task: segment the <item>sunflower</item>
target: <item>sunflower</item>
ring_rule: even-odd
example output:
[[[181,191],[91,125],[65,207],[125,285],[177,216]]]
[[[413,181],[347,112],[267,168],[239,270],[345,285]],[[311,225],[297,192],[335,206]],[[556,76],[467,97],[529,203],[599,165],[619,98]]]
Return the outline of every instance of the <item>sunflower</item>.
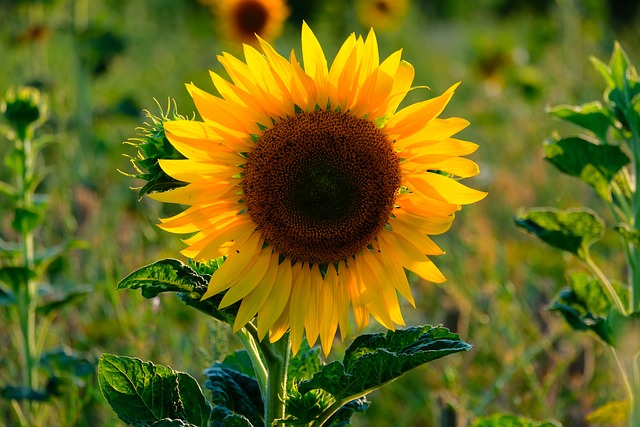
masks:
[[[407,13],[409,5],[409,0],[358,0],[356,3],[356,10],[358,18],[363,25],[367,27],[373,27],[381,31],[385,31],[397,29],[403,21]]]
[[[190,206],[172,218],[161,219],[160,227],[172,233],[196,233],[183,241],[189,246],[181,252],[187,257],[202,261],[227,256],[223,264],[212,276],[204,299],[226,290],[221,308],[241,301],[233,329],[237,331],[256,316],[259,337],[277,341],[289,329],[294,353],[305,335],[311,346],[319,339],[327,355],[339,326],[341,337],[347,336],[350,320],[361,330],[373,318],[388,329],[404,324],[397,293],[415,306],[404,268],[427,281],[439,283],[446,279],[428,257],[444,253],[429,237],[447,231],[462,204],[475,203],[487,194],[464,186],[456,179],[477,175],[479,166],[463,157],[475,151],[478,145],[451,137],[469,124],[462,118],[438,118],[453,94],[457,83],[441,95],[397,110],[412,84],[415,70],[396,52],[380,63],[376,37],[372,29],[366,39],[350,34],[329,68],[322,49],[308,25],[302,24],[302,68],[292,50],[289,60],[278,54],[270,44],[258,38],[263,53],[245,44],[245,62],[225,53],[217,57],[230,77],[230,82],[211,71],[211,78],[220,96],[214,96],[191,84],[186,85],[203,120],[177,120],[163,123],[168,140],[187,159],[159,161],[166,174],[189,184],[180,188],[150,196],[160,201]]]
[[[201,2],[210,6],[220,21],[222,28],[228,39],[243,43],[257,45],[256,35],[266,40],[272,40],[280,34],[284,22],[289,15],[289,11],[284,0],[201,0]]]

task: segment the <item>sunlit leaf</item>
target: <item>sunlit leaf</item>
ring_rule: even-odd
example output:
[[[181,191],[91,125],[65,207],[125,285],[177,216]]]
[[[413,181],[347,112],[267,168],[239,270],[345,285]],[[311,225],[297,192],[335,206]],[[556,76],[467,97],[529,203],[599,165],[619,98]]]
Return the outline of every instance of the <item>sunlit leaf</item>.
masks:
[[[184,303],[197,309],[210,316],[229,324],[233,324],[240,302],[223,309],[217,309],[224,296],[224,292],[202,301],[202,297],[205,293],[211,275],[200,273],[176,259],[164,259],[141,268],[131,273],[118,284],[118,289],[141,289],[144,298],[153,298],[164,292],[177,292],[179,297]],[[219,263],[199,266],[203,267],[215,268]]]
[[[597,101],[593,101],[579,106],[563,105],[556,106],[549,109],[548,113],[557,118],[574,124],[594,133],[601,141],[606,141],[608,128],[611,126],[611,118],[609,115],[608,110],[603,107],[601,103]]]
[[[311,390],[320,389],[327,391],[338,400],[349,400],[363,395],[397,378],[412,369],[450,354],[468,350],[472,347],[446,328],[427,326],[413,327],[403,330],[389,331],[385,334],[364,334],[357,337],[346,351],[343,361],[335,361],[326,365],[310,379],[299,382],[299,391],[303,394]]]
[[[563,211],[551,208],[534,208],[520,211],[514,218],[516,225],[526,230],[551,246],[570,252],[582,259],[587,260],[590,245],[601,238],[604,233],[605,225],[602,219],[593,211],[587,208],[567,210]]]
[[[197,382],[187,374],[175,371],[168,367],[151,363],[128,357],[103,354],[100,358],[98,366],[98,379],[100,390],[120,419],[129,424],[140,426],[150,426],[164,420],[182,420],[197,426],[203,427],[208,426],[211,410],[211,406],[205,398]]]
[[[600,197],[611,202],[611,193],[610,184],[616,174],[630,161],[628,157],[618,146],[610,145],[598,145],[577,137],[572,137],[545,144],[545,159],[561,171],[571,176],[577,177],[592,187]]]
[[[610,312],[611,304],[600,283],[594,278],[583,272],[574,272],[569,277],[568,289],[564,289],[556,296],[549,309],[561,313],[569,325],[576,330],[587,330],[593,332],[610,345],[614,344],[615,336],[606,317]]]
[[[635,245],[640,247],[640,230],[635,228],[631,228],[628,224],[615,225],[614,230],[617,232],[627,241]]]
[[[235,414],[244,416],[253,426],[260,426],[264,425],[263,417],[264,407],[258,382],[255,378],[229,368],[220,363],[216,363],[204,372],[208,379],[205,383],[205,387],[211,391],[211,401],[215,407],[212,414],[211,427],[221,427],[226,426],[225,421],[230,416]]]
[[[585,422],[610,425],[622,425],[628,421],[629,409],[629,402],[625,400],[623,401],[615,401],[609,402],[599,407],[585,416]]]
[[[561,424],[555,421],[535,421],[528,418],[520,417],[514,415],[504,414],[498,414],[487,417],[484,417],[476,420],[470,427],[561,427]]]

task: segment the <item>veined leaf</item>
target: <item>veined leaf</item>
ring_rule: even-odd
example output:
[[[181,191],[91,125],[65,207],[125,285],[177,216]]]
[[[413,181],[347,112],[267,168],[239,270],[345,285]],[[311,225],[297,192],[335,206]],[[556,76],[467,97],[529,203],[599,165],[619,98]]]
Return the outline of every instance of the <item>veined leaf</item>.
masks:
[[[461,340],[459,336],[440,326],[434,327],[427,325],[419,327],[413,327],[403,330],[389,331],[385,334],[364,334],[357,337],[346,351],[343,362],[336,361],[326,365],[310,379],[300,382],[298,389],[302,394],[315,389],[322,389],[333,395],[336,400],[353,400],[397,378],[412,369],[450,354],[469,350],[471,345]]]
[[[563,211],[551,208],[534,208],[520,211],[514,218],[516,225],[526,230],[551,246],[570,252],[583,260],[587,259],[590,245],[601,238],[604,233],[605,227],[603,220],[593,211],[588,208],[567,210]]]
[[[203,301],[201,297],[205,294],[210,277],[210,274],[202,274],[197,272],[177,259],[164,259],[141,268],[131,273],[118,284],[118,289],[141,289],[144,297],[148,299],[153,298],[164,292],[177,292],[180,299],[186,304],[195,308],[216,319],[232,325],[235,319],[240,302],[223,309],[217,309],[225,293],[218,294]],[[208,268],[217,268],[219,263],[208,264]]]
[[[241,422],[234,417],[228,417],[240,415],[252,425],[257,426],[263,426],[264,405],[261,396],[260,388],[256,379],[221,364],[217,363],[203,372],[208,378],[204,386],[211,391],[212,396],[211,401],[215,406],[212,414],[211,427],[221,427],[235,425],[243,426],[247,424],[225,424],[232,421]]]
[[[470,427],[561,427],[561,424],[555,421],[535,421],[530,419],[507,414],[498,414],[487,417],[484,417],[477,420]]]
[[[592,187],[600,197],[607,201],[612,201],[610,184],[614,177],[630,160],[626,154],[617,146],[611,145],[598,145],[577,137],[572,137],[545,144],[545,159],[551,163],[562,172],[580,179]]]
[[[606,141],[607,137],[607,133],[612,121],[610,116],[608,110],[603,107],[601,103],[597,101],[593,101],[579,106],[563,105],[559,105],[548,109],[548,113],[557,118],[574,124],[593,133],[602,141]]]
[[[168,367],[128,357],[103,354],[98,362],[98,383],[101,391],[118,416],[126,423],[138,426],[151,426],[162,421],[181,420],[199,427],[208,427],[211,411],[211,406],[204,396],[197,382],[187,374],[175,371]]]
[[[615,337],[606,316],[610,313],[611,304],[598,281],[586,273],[582,272],[575,272],[569,276],[569,287],[560,291],[550,306],[550,310],[560,312],[565,319],[573,329],[578,330],[592,331],[610,345],[614,345]]]

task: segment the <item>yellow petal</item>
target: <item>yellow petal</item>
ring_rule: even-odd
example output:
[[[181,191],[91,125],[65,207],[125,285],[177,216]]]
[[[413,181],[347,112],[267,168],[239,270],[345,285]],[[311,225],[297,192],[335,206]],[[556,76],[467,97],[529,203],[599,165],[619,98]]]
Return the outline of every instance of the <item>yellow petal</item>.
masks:
[[[407,180],[411,183],[416,190],[426,195],[435,199],[439,199],[454,204],[467,204],[474,203],[486,197],[487,193],[469,188],[450,178],[439,174],[427,172],[429,173],[411,174],[406,175]]]
[[[262,246],[263,240],[260,232],[254,232],[248,240],[231,252],[220,268],[212,274],[206,293],[202,297],[203,300],[213,296],[233,286],[238,280],[244,274],[254,265],[258,258],[259,252],[258,248]]]
[[[242,298],[242,302],[238,310],[233,328],[234,332],[240,329],[254,317],[263,306],[267,300],[275,283],[278,270],[278,254],[271,254],[268,267],[264,276],[259,283],[249,294]],[[219,307],[223,307],[222,301]],[[235,287],[240,287],[238,283]]]
[[[238,192],[239,179],[231,178],[233,179],[218,182],[214,181],[205,180],[194,183],[168,191],[159,193],[147,193],[149,198],[167,203],[175,203],[188,205],[203,204],[211,204],[221,200],[226,197]]]
[[[289,260],[286,260],[277,267],[277,275],[268,298],[269,303],[263,305],[258,315],[258,336],[261,341],[267,333],[273,326],[284,310],[286,305],[290,298],[290,294],[292,285],[292,268]]]

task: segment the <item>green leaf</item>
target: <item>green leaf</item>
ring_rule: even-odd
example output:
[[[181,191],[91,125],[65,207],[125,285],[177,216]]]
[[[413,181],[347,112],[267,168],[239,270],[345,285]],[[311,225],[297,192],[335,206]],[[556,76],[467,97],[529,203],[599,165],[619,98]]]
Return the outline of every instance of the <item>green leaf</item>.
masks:
[[[237,414],[232,414],[225,417],[222,421],[221,427],[253,427],[253,424],[245,417],[241,415]]]
[[[602,219],[593,211],[587,208],[566,210],[564,211],[551,208],[534,208],[520,211],[514,218],[515,224],[536,236],[551,246],[572,253],[583,260],[587,259],[590,245],[601,238],[604,233],[605,225]]]
[[[27,233],[32,231],[43,223],[44,217],[44,209],[34,208],[16,208],[14,212],[14,218],[12,222],[12,226],[18,233]]]
[[[95,359],[84,356],[66,347],[47,351],[41,355],[40,361],[40,365],[48,371],[52,375],[70,374],[75,377],[85,377],[93,375],[96,371],[96,363]]]
[[[255,373],[251,359],[247,351],[245,350],[238,350],[226,356],[222,362],[219,365],[223,366],[249,376],[255,378]]]
[[[634,244],[635,245],[640,247],[640,230],[635,228],[631,228],[628,224],[619,224],[614,227],[614,230],[620,234],[626,241]]]
[[[552,311],[559,311],[573,329],[593,332],[610,345],[614,344],[614,336],[607,322],[607,318],[611,305],[599,282],[586,273],[582,272],[574,272],[569,277],[569,287],[561,291],[554,299],[549,308]]]
[[[151,424],[149,425],[152,427],[198,427],[186,421],[178,419],[164,419],[158,421]]]
[[[100,358],[98,365],[98,379],[100,390],[118,416],[126,423],[138,426],[150,426],[165,419],[186,421],[194,425],[204,427],[208,425],[212,408],[205,398],[197,382],[187,374],[175,371],[168,367],[142,361],[136,358],[103,354]]]
[[[0,306],[7,306],[15,304],[16,301],[13,292],[0,286]]]
[[[201,297],[205,294],[210,278],[210,274],[202,274],[178,260],[174,259],[164,259],[141,268],[131,273],[118,284],[117,289],[141,289],[144,297],[148,299],[153,298],[164,292],[177,292],[180,299],[186,304],[195,308],[212,317],[229,324],[233,324],[240,304],[239,302],[223,309],[217,309],[225,293],[218,294],[203,301]],[[205,269],[216,268],[219,263],[199,264],[194,267]]]
[[[203,372],[208,378],[204,386],[211,391],[212,396],[211,401],[215,406],[212,414],[211,427],[222,427],[226,425],[225,421],[231,414],[243,415],[252,425],[259,426],[264,425],[263,417],[264,407],[259,386],[256,379],[235,370],[226,367],[222,364],[216,363]]]
[[[628,422],[629,408],[629,401],[624,400],[622,401],[611,401],[599,407],[585,416],[585,422],[610,425],[619,425]]]
[[[611,126],[611,118],[607,109],[604,108],[601,103],[597,101],[593,101],[580,106],[562,105],[556,106],[548,109],[548,113],[557,118],[574,124],[583,128],[593,133],[602,141],[606,141],[608,128]]]
[[[367,399],[363,395],[363,397],[353,400],[344,405],[334,414],[331,417],[326,424],[327,427],[346,427],[351,425],[351,418],[356,413],[364,413],[369,406]]]
[[[7,400],[12,400],[21,401],[25,400],[30,401],[45,402],[50,398],[50,394],[45,391],[36,390],[22,386],[8,385],[1,389],[0,390],[0,397],[1,397]]]
[[[9,199],[13,199],[17,196],[17,192],[16,188],[9,184],[2,181],[0,181],[0,194],[2,194],[6,195]]]
[[[89,285],[77,285],[63,289],[57,289],[52,293],[43,297],[41,302],[38,303],[37,310],[38,314],[44,315],[48,315],[59,310],[63,307],[69,304],[73,304],[83,299],[92,292],[93,292],[95,288]]]
[[[4,267],[0,267],[0,282],[5,283],[11,287],[14,293],[18,293],[21,287],[26,287],[29,280],[35,277],[35,273],[31,270],[24,267],[16,266],[6,266]]]
[[[413,368],[451,354],[471,349],[471,345],[461,340],[459,336],[440,326],[434,327],[428,325],[419,327],[413,327],[403,330],[389,331],[385,334],[364,334],[357,337],[346,351],[342,362],[336,361],[326,365],[310,379],[299,382],[299,391],[303,394],[311,390],[320,389],[327,391],[338,400],[350,400],[363,395],[397,378]]]
[[[592,187],[600,197],[607,201],[612,201],[610,184],[614,177],[630,160],[626,154],[617,146],[611,145],[598,145],[577,137],[572,137],[545,144],[545,159],[551,163],[562,172],[580,179]]]
[[[555,421],[535,421],[530,419],[507,414],[498,414],[478,419],[470,426],[473,427],[561,427],[561,424]]]
[[[49,247],[43,250],[37,251],[35,254],[36,269],[40,275],[42,274],[50,264],[58,258],[75,249],[84,249],[89,247],[89,243],[85,241],[72,239],[57,245]]]

